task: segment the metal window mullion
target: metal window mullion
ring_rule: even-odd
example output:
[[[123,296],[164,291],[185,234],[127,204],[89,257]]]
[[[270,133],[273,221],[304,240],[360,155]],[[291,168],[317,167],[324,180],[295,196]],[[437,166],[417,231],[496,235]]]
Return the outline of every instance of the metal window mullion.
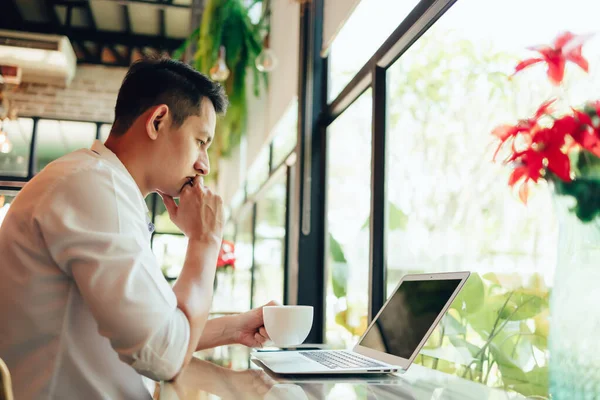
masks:
[[[369,307],[369,320],[376,316],[383,305],[385,299],[386,235],[387,205],[385,168],[387,159],[386,146],[386,127],[387,123],[386,106],[387,94],[386,69],[375,66],[372,72],[373,76],[372,125],[371,178],[370,240]]]

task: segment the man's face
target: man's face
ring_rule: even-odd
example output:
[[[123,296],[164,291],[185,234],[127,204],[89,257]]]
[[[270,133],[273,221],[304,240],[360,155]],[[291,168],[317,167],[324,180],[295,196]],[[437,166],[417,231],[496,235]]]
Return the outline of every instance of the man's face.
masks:
[[[181,190],[191,178],[197,175],[205,176],[209,174],[210,166],[207,151],[213,139],[216,125],[216,113],[212,102],[204,97],[200,106],[200,115],[193,115],[188,117],[181,126],[175,127],[168,121],[155,144],[159,146],[160,160],[155,164],[156,185],[158,190],[174,197],[178,197]]]

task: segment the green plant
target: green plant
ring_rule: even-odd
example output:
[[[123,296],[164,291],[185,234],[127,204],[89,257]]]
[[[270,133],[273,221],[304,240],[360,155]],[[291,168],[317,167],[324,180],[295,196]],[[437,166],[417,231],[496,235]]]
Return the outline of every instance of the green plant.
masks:
[[[518,274],[504,275],[489,273],[482,276],[474,273],[453,303],[449,311],[425,346],[422,355],[435,354],[432,350],[447,346],[468,355],[470,362],[454,364],[441,359],[420,357],[417,362],[432,368],[455,374],[492,386],[502,387],[529,396],[548,397],[548,369],[544,355],[547,351],[549,291],[538,274],[534,274],[527,283]]]
[[[246,128],[247,106],[246,79],[247,73],[251,73],[253,78],[253,92],[255,96],[259,96],[261,84],[261,74],[266,86],[267,82],[266,74],[259,72],[255,67],[255,59],[261,52],[263,48],[263,37],[267,28],[268,17],[270,13],[268,3],[259,22],[255,24],[251,21],[249,14],[251,8],[262,5],[262,0],[255,0],[249,6],[245,5],[243,0],[207,0],[200,25],[173,55],[174,58],[181,58],[185,50],[193,42],[197,41],[197,50],[194,56],[193,64],[196,69],[209,76],[209,71],[218,60],[219,49],[222,45],[226,51],[225,61],[230,71],[229,77],[223,82],[230,104],[226,115],[218,121],[215,141],[209,152],[212,157],[227,156],[238,143]]]

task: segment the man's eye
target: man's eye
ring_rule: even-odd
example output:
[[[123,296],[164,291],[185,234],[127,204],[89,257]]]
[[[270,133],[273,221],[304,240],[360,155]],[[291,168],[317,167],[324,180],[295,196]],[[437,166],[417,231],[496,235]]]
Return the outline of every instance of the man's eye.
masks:
[[[202,140],[197,140],[198,145],[201,146],[205,145],[205,142]]]

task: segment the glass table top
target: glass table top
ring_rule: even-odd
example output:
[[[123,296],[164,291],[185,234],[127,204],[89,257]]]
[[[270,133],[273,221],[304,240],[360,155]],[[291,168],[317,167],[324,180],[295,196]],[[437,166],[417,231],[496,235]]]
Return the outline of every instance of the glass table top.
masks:
[[[354,399],[358,400],[383,399],[427,399],[431,400],[454,399],[466,400],[503,399],[524,399],[529,398],[508,389],[493,388],[457,375],[453,375],[414,364],[406,372],[399,374],[361,376],[280,376],[260,367],[260,362],[251,358],[251,350],[241,346],[226,346],[196,353],[194,359],[174,382],[161,382],[158,386],[153,398],[164,400],[205,399],[265,399],[269,400],[280,399]]]

